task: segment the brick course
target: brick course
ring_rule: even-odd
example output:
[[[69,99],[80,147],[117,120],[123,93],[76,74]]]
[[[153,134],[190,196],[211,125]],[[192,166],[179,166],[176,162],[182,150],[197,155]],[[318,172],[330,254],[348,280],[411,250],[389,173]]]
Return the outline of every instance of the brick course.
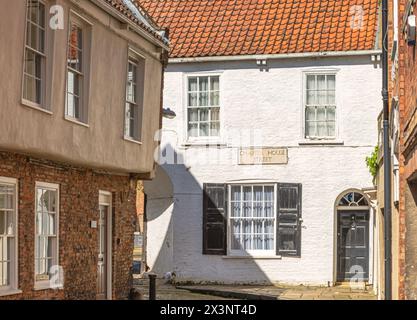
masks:
[[[135,229],[136,217],[136,210],[135,206],[137,180],[128,176],[122,176],[96,172],[89,169],[70,166],[28,157],[23,155],[6,152],[0,152],[0,176],[18,178],[18,241],[19,245],[18,264],[19,288],[24,293],[0,298],[1,299],[96,299],[96,286],[98,251],[98,229],[90,228],[90,221],[98,220],[99,200],[99,189],[112,192],[113,209],[112,216],[113,228],[112,235],[112,295],[113,299],[127,299],[130,290],[133,247],[133,233]],[[34,291],[34,253],[35,233],[34,226],[35,212],[35,182],[44,182],[60,184],[59,239],[59,264],[63,267],[65,280],[64,289]]]

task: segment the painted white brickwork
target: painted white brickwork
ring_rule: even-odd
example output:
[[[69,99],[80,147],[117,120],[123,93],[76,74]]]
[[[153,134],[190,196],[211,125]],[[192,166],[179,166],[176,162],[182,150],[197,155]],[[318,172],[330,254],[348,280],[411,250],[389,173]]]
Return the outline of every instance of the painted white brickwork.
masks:
[[[361,189],[373,186],[371,177],[365,163],[365,157],[369,156],[377,142],[377,117],[381,109],[380,87],[381,81],[381,69],[371,61],[371,56],[355,57],[284,60],[268,61],[268,71],[260,71],[255,61],[208,63],[170,64],[165,75],[164,107],[170,107],[178,116],[173,120],[164,120],[162,146],[173,145],[179,158],[185,160],[185,164],[163,166],[173,185],[172,199],[166,193],[164,183],[155,188],[157,181],[146,183],[145,188],[153,188],[148,197],[148,265],[159,273],[175,271],[180,280],[227,282],[274,282],[325,285],[334,280],[335,199],[345,190],[353,188]],[[245,179],[267,181],[302,183],[303,192],[302,203],[302,233],[301,258],[240,259],[227,257],[202,255],[202,183],[225,183],[229,181]],[[222,138],[218,141],[221,147],[209,149],[195,145],[186,145],[186,77],[187,73],[211,73],[220,74]],[[321,71],[325,70],[336,71],[337,119],[337,143],[332,145],[313,145],[304,143],[303,134],[304,107],[303,102],[303,73],[314,70]],[[260,131],[262,137],[252,142],[245,141],[247,145],[275,147],[288,147],[289,161],[287,165],[241,166],[237,164],[239,141],[236,136],[239,131],[248,136],[251,128],[257,138]],[[165,193],[163,197],[168,202],[159,213],[155,202],[158,198],[158,192]],[[196,163],[196,158],[203,160],[207,163]],[[218,155],[221,163],[214,161]]]

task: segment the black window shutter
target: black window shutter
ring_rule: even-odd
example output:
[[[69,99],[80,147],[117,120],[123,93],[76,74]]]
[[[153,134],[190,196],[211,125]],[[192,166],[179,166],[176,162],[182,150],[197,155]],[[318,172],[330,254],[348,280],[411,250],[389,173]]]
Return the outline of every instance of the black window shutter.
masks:
[[[277,228],[276,251],[277,255],[299,257],[301,256],[301,226],[302,204],[302,184],[278,184],[277,197]]]
[[[203,254],[210,255],[226,255],[227,253],[227,196],[227,186],[223,184],[204,184],[203,187]]]

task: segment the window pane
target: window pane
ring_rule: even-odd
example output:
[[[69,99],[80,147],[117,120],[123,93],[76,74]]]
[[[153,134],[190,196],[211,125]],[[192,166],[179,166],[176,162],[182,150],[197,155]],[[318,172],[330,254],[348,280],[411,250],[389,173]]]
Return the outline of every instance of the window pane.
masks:
[[[327,89],[326,82],[326,76],[324,75],[318,75],[317,78],[317,90],[325,90]]]
[[[209,109],[207,108],[203,108],[205,109],[199,109],[199,120],[202,121],[208,121],[209,119]]]
[[[231,200],[234,201],[240,201],[241,197],[241,187],[239,186],[232,186],[231,189]]]
[[[307,75],[307,89],[310,90],[314,90],[316,89],[315,84],[315,80],[316,76],[314,75]]]
[[[211,85],[210,90],[213,91],[218,91],[220,89],[219,86],[219,77],[210,77]]]
[[[190,93],[188,96],[188,102],[189,106],[198,106],[198,98],[197,100],[198,94],[196,93]]]
[[[211,119],[209,120],[214,121],[219,121],[220,119],[220,114],[219,116],[220,110],[220,108],[210,108],[211,114]]]
[[[327,123],[328,131],[328,136],[330,137],[334,137],[335,135],[335,122],[333,121],[331,121]]]
[[[316,91],[308,90],[307,93],[307,104],[310,105],[315,105],[316,103]]]
[[[283,251],[296,251],[296,228],[292,226],[280,226],[279,229],[279,249]]]
[[[0,211],[0,235],[5,235],[6,233],[6,212],[4,211]]]
[[[36,79],[25,74],[24,79],[24,98],[29,101],[31,101],[38,104],[41,104],[41,95],[42,89],[41,84],[41,80]]]
[[[6,230],[6,234],[10,236],[14,235],[15,226],[14,217],[14,212],[10,211],[9,210],[6,214],[6,226],[5,224]]]
[[[311,121],[307,121],[306,124],[306,136],[311,137],[316,136],[316,122]]]
[[[326,105],[327,103],[327,91],[317,91],[317,99],[316,104],[319,105]]]
[[[324,107],[318,107],[317,110],[317,120],[322,121],[326,120],[326,108]]]
[[[252,203],[250,202],[243,202],[243,217],[251,217],[252,215]]]
[[[219,92],[217,91],[215,92],[211,92],[210,95],[211,95],[210,97],[211,101],[210,99],[210,105],[213,106],[219,106],[220,102],[219,104]]]
[[[334,105],[336,104],[335,97],[335,91],[329,91],[327,92],[328,98],[328,104],[330,105]]]
[[[335,115],[336,109],[333,107],[329,107],[326,109],[327,113],[327,120],[335,120]]]
[[[191,137],[198,137],[198,124],[189,124],[188,129],[188,135]]]
[[[214,122],[210,123],[210,136],[219,136],[220,132],[220,124],[221,123],[217,122],[212,123]]]
[[[321,121],[317,122],[317,136],[324,137],[328,136],[327,135],[327,126],[325,121]]]
[[[208,77],[199,77],[199,91],[202,92],[207,91],[209,90],[208,83]]]
[[[200,136],[208,136],[209,134],[209,128],[207,123],[200,123],[200,131],[199,129]]]
[[[328,75],[327,78],[327,89],[330,90],[335,90],[335,75]]]
[[[316,120],[316,108],[314,107],[307,107],[306,110],[306,120]]]
[[[194,91],[194,92],[198,90],[197,83],[197,78],[195,77],[193,77],[188,79],[188,91]]]
[[[191,122],[198,121],[198,109],[188,109],[188,121],[193,121]]]
[[[232,212],[231,215],[233,217],[241,217],[241,203],[239,202],[232,202],[231,205]]]
[[[208,93],[206,92],[200,92],[199,95],[199,106],[207,106],[209,105],[208,100]]]

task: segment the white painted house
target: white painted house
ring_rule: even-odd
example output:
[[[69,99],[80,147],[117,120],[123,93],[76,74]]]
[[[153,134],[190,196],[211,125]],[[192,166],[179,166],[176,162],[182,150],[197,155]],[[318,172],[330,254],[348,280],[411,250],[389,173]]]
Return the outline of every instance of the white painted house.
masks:
[[[332,6],[329,1],[266,1],[262,6],[256,1],[236,1],[223,9],[217,0],[210,2],[186,1],[181,5],[176,1],[140,1],[158,23],[169,28],[172,47],[170,61],[165,74],[164,106],[176,112],[176,119],[164,119],[158,171],[155,180],[145,183],[147,227],[147,263],[155,273],[175,272],[177,281],[236,283],[279,283],[328,285],[360,277],[374,286],[378,275],[378,236],[372,203],[375,188],[364,159],[372,153],[377,142],[377,117],[381,109],[381,71],[377,41],[378,1],[342,1],[340,6]]]

